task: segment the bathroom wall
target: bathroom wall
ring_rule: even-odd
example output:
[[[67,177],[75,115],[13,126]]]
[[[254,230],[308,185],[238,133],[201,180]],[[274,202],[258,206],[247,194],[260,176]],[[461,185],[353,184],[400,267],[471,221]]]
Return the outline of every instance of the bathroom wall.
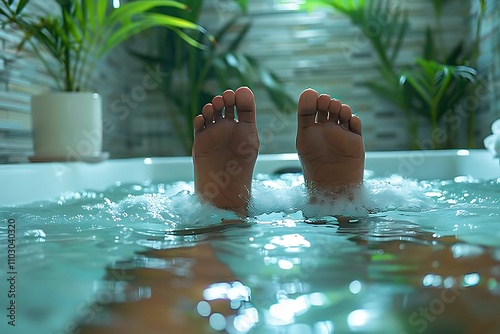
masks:
[[[27,156],[32,152],[31,135],[30,112],[30,95],[39,93],[44,90],[50,80],[39,62],[35,60],[29,55],[21,57],[16,54],[13,43],[18,38],[14,31],[8,31],[1,29],[0,32],[0,163],[5,162],[12,162],[25,161]]]
[[[410,145],[404,118],[396,108],[380,100],[361,84],[368,79],[376,78],[376,58],[367,42],[359,31],[351,26],[349,21],[337,13],[325,11],[306,13],[292,8],[297,1],[266,0],[251,0],[249,14],[254,23],[244,47],[244,51],[260,60],[280,76],[292,96],[296,98],[304,88],[311,87],[341,99],[350,104],[363,120],[366,145],[368,150],[383,150],[406,149]],[[97,90],[104,98],[104,126],[105,150],[115,157],[181,155],[185,154],[175,137],[169,114],[173,110],[164,98],[160,88],[150,90],[144,89],[143,80],[149,75],[162,80],[156,68],[148,67],[133,57],[122,47],[117,49],[102,62],[96,81]],[[29,96],[43,91],[51,83],[39,63],[28,54],[16,55],[13,44],[16,39],[13,33],[1,30],[0,36],[0,162],[22,162],[32,153],[29,114]],[[490,2],[483,30],[483,53],[480,64],[483,76],[493,87],[481,101],[481,109],[478,115],[478,143],[488,131],[493,117],[498,118],[499,90],[493,83],[499,82],[500,61],[498,29],[498,2]],[[274,108],[260,87],[253,87],[256,93],[259,125],[263,153],[294,152],[295,118],[293,113],[284,114]],[[394,5],[401,5],[410,12],[411,30],[399,60],[399,64],[408,64],[419,51],[423,40],[423,31],[432,18],[430,1],[412,1],[394,0]],[[477,13],[476,0],[470,8],[465,1],[448,1],[443,19],[444,41],[451,46],[455,41],[471,31],[469,23]],[[217,28],[236,12],[230,0],[207,0],[202,23],[208,28]],[[146,50],[149,46],[144,35],[127,46]]]
[[[351,26],[349,20],[336,12],[321,10],[310,13],[297,10],[292,4],[298,1],[264,0],[251,0],[247,11],[254,24],[241,50],[258,59],[280,77],[293,98],[297,98],[304,88],[311,87],[349,103],[363,119],[367,150],[389,150],[406,149],[412,145],[406,130],[406,120],[399,109],[381,100],[363,85],[367,80],[375,80],[379,74],[376,68],[377,60],[370,45],[359,30]],[[115,151],[136,155],[146,149],[156,155],[183,154],[180,145],[173,140],[169,132],[172,128],[169,124],[168,112],[177,112],[166,105],[162,108],[149,104],[147,99],[140,104],[122,124],[125,129],[120,133],[127,133],[127,141],[115,141]],[[261,153],[295,152],[296,118],[292,110],[286,113],[276,109],[261,87],[252,87],[256,95],[258,111],[257,121],[261,138]],[[427,25],[433,23],[431,1],[393,1],[393,6],[403,6],[409,13],[411,24],[405,45],[398,61],[400,65],[409,64],[420,53]],[[469,31],[468,27],[470,8],[451,1],[444,9],[443,30],[444,47],[450,48]],[[215,31],[237,12],[231,0],[207,1],[201,23],[211,31]],[[140,75],[134,80],[116,80],[118,84],[126,84],[125,92],[132,92],[135,85],[139,85],[142,79]],[[149,98],[161,101],[162,97],[151,91]],[[137,69],[144,65],[131,61]],[[421,135],[426,136],[424,125]],[[143,135],[151,130],[153,135]],[[141,114],[147,110],[147,117]],[[127,120],[132,126],[126,126]],[[119,94],[114,94],[115,101]],[[117,58],[122,60],[126,55]]]
[[[477,132],[476,134],[480,145],[485,137],[491,134],[491,125],[493,121],[500,118],[500,1],[487,1],[487,7],[482,27],[481,35],[482,37],[481,43],[482,52],[479,61],[479,71],[484,84],[483,88],[477,90],[473,102],[479,105],[477,124]],[[474,1],[472,7],[472,18],[476,19],[480,10],[479,1]]]
[[[0,163],[26,162],[28,156],[32,155],[31,125],[30,116],[30,96],[42,93],[53,87],[52,80],[47,74],[41,62],[34,56],[30,44],[26,43],[22,53],[17,52],[16,47],[21,37],[20,33],[13,28],[0,28]],[[48,5],[43,1],[38,1],[38,5]]]

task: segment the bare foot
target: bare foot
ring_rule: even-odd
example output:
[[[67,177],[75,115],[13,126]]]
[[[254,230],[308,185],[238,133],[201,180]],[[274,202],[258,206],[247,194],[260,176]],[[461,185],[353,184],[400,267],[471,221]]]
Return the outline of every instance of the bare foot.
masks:
[[[201,198],[219,208],[233,211],[241,215],[246,215],[250,194],[253,171],[259,147],[259,140],[256,127],[255,116],[255,104],[253,92],[248,87],[242,87],[235,91],[227,90],[222,95],[217,96],[209,103],[204,106],[202,114],[197,116],[194,121],[194,129],[195,135],[192,153],[194,165],[195,191]]]
[[[343,192],[347,189],[361,185],[363,181],[364,163],[365,156],[361,122],[359,118],[352,115],[350,107],[324,94],[319,97],[317,92],[311,89],[307,89],[301,94],[298,105],[298,129],[296,143],[297,149],[303,168],[305,181],[309,189],[320,190],[333,194],[338,194]]]

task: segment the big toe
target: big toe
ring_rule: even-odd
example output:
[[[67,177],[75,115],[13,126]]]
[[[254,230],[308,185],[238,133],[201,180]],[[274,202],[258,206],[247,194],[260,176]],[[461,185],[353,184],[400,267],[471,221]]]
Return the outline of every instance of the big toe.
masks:
[[[317,103],[319,95],[315,90],[311,89],[306,89],[300,96],[298,104],[298,125],[299,129],[308,127],[315,123],[315,119],[317,111]]]
[[[256,111],[255,100],[253,92],[247,87],[241,87],[236,90],[235,95],[235,102],[237,113],[238,121],[248,123],[256,123]]]

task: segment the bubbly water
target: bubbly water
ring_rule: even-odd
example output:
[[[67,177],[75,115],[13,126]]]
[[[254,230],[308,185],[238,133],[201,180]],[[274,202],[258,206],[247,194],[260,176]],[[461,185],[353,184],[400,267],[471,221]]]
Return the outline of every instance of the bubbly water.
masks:
[[[371,249],[363,245],[397,240],[434,247],[442,237],[452,235],[461,240],[453,250],[455,257],[470,256],[490,250],[494,261],[500,261],[500,180],[478,181],[461,177],[454,180],[420,182],[395,176],[384,179],[368,179],[353,201],[346,199],[320,205],[309,205],[302,176],[297,174],[286,174],[279,176],[256,175],[249,217],[239,228],[235,225],[221,228],[220,221],[239,219],[233,214],[201,203],[193,193],[193,183],[177,182],[169,184],[118,184],[101,192],[87,190],[64,194],[59,198],[24,206],[0,208],[0,217],[16,219],[17,271],[17,333],[46,333],[53,329],[70,328],[76,318],[96,301],[95,294],[109,284],[104,278],[106,267],[115,267],[122,261],[134,257],[137,251],[191,246],[202,240],[213,240],[218,256],[246,286],[267,292],[251,296],[253,316],[230,326],[233,333],[259,332],[266,333],[305,333],[384,332],[388,328],[403,330],[408,326],[402,325],[390,309],[396,294],[412,289],[388,278],[388,274],[420,280],[423,286],[446,286],[446,277],[405,275],[406,267],[387,264],[383,247]],[[7,231],[3,223],[0,228],[0,254],[7,254]],[[302,277],[287,280],[282,273],[295,267],[301,267]],[[113,302],[128,298],[120,294],[124,287],[115,283]],[[472,285],[482,279],[465,272],[463,279]],[[325,316],[321,310],[327,306],[336,310],[335,315]],[[1,291],[2,311],[8,306],[5,292]],[[334,216],[351,216],[347,222],[340,224]],[[500,289],[492,282],[491,292],[500,295]],[[127,276],[113,278],[126,286]],[[148,291],[138,292],[135,298],[147,297]],[[224,240],[218,240],[215,235],[225,235]],[[272,282],[279,276],[282,283]],[[376,301],[378,307],[370,307]]]

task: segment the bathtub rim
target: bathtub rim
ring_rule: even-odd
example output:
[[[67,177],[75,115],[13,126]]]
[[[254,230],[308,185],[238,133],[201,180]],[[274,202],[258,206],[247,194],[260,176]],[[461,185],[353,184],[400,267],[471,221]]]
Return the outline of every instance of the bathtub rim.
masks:
[[[0,165],[0,208],[26,204],[41,200],[57,197],[66,192],[88,189],[99,191],[119,182],[126,183],[192,181],[193,177],[192,157],[154,157],[146,158],[111,159],[101,163],[91,164],[83,162],[21,164],[11,165]],[[500,178],[500,163],[485,150],[456,150],[387,151],[379,152],[371,151],[366,153],[365,169],[370,171],[372,177],[385,177],[396,174],[419,180],[434,179],[452,179],[458,176],[468,176],[478,179],[491,179]],[[254,174],[263,173],[271,173],[284,168],[301,168],[297,154],[263,154],[258,157]]]

